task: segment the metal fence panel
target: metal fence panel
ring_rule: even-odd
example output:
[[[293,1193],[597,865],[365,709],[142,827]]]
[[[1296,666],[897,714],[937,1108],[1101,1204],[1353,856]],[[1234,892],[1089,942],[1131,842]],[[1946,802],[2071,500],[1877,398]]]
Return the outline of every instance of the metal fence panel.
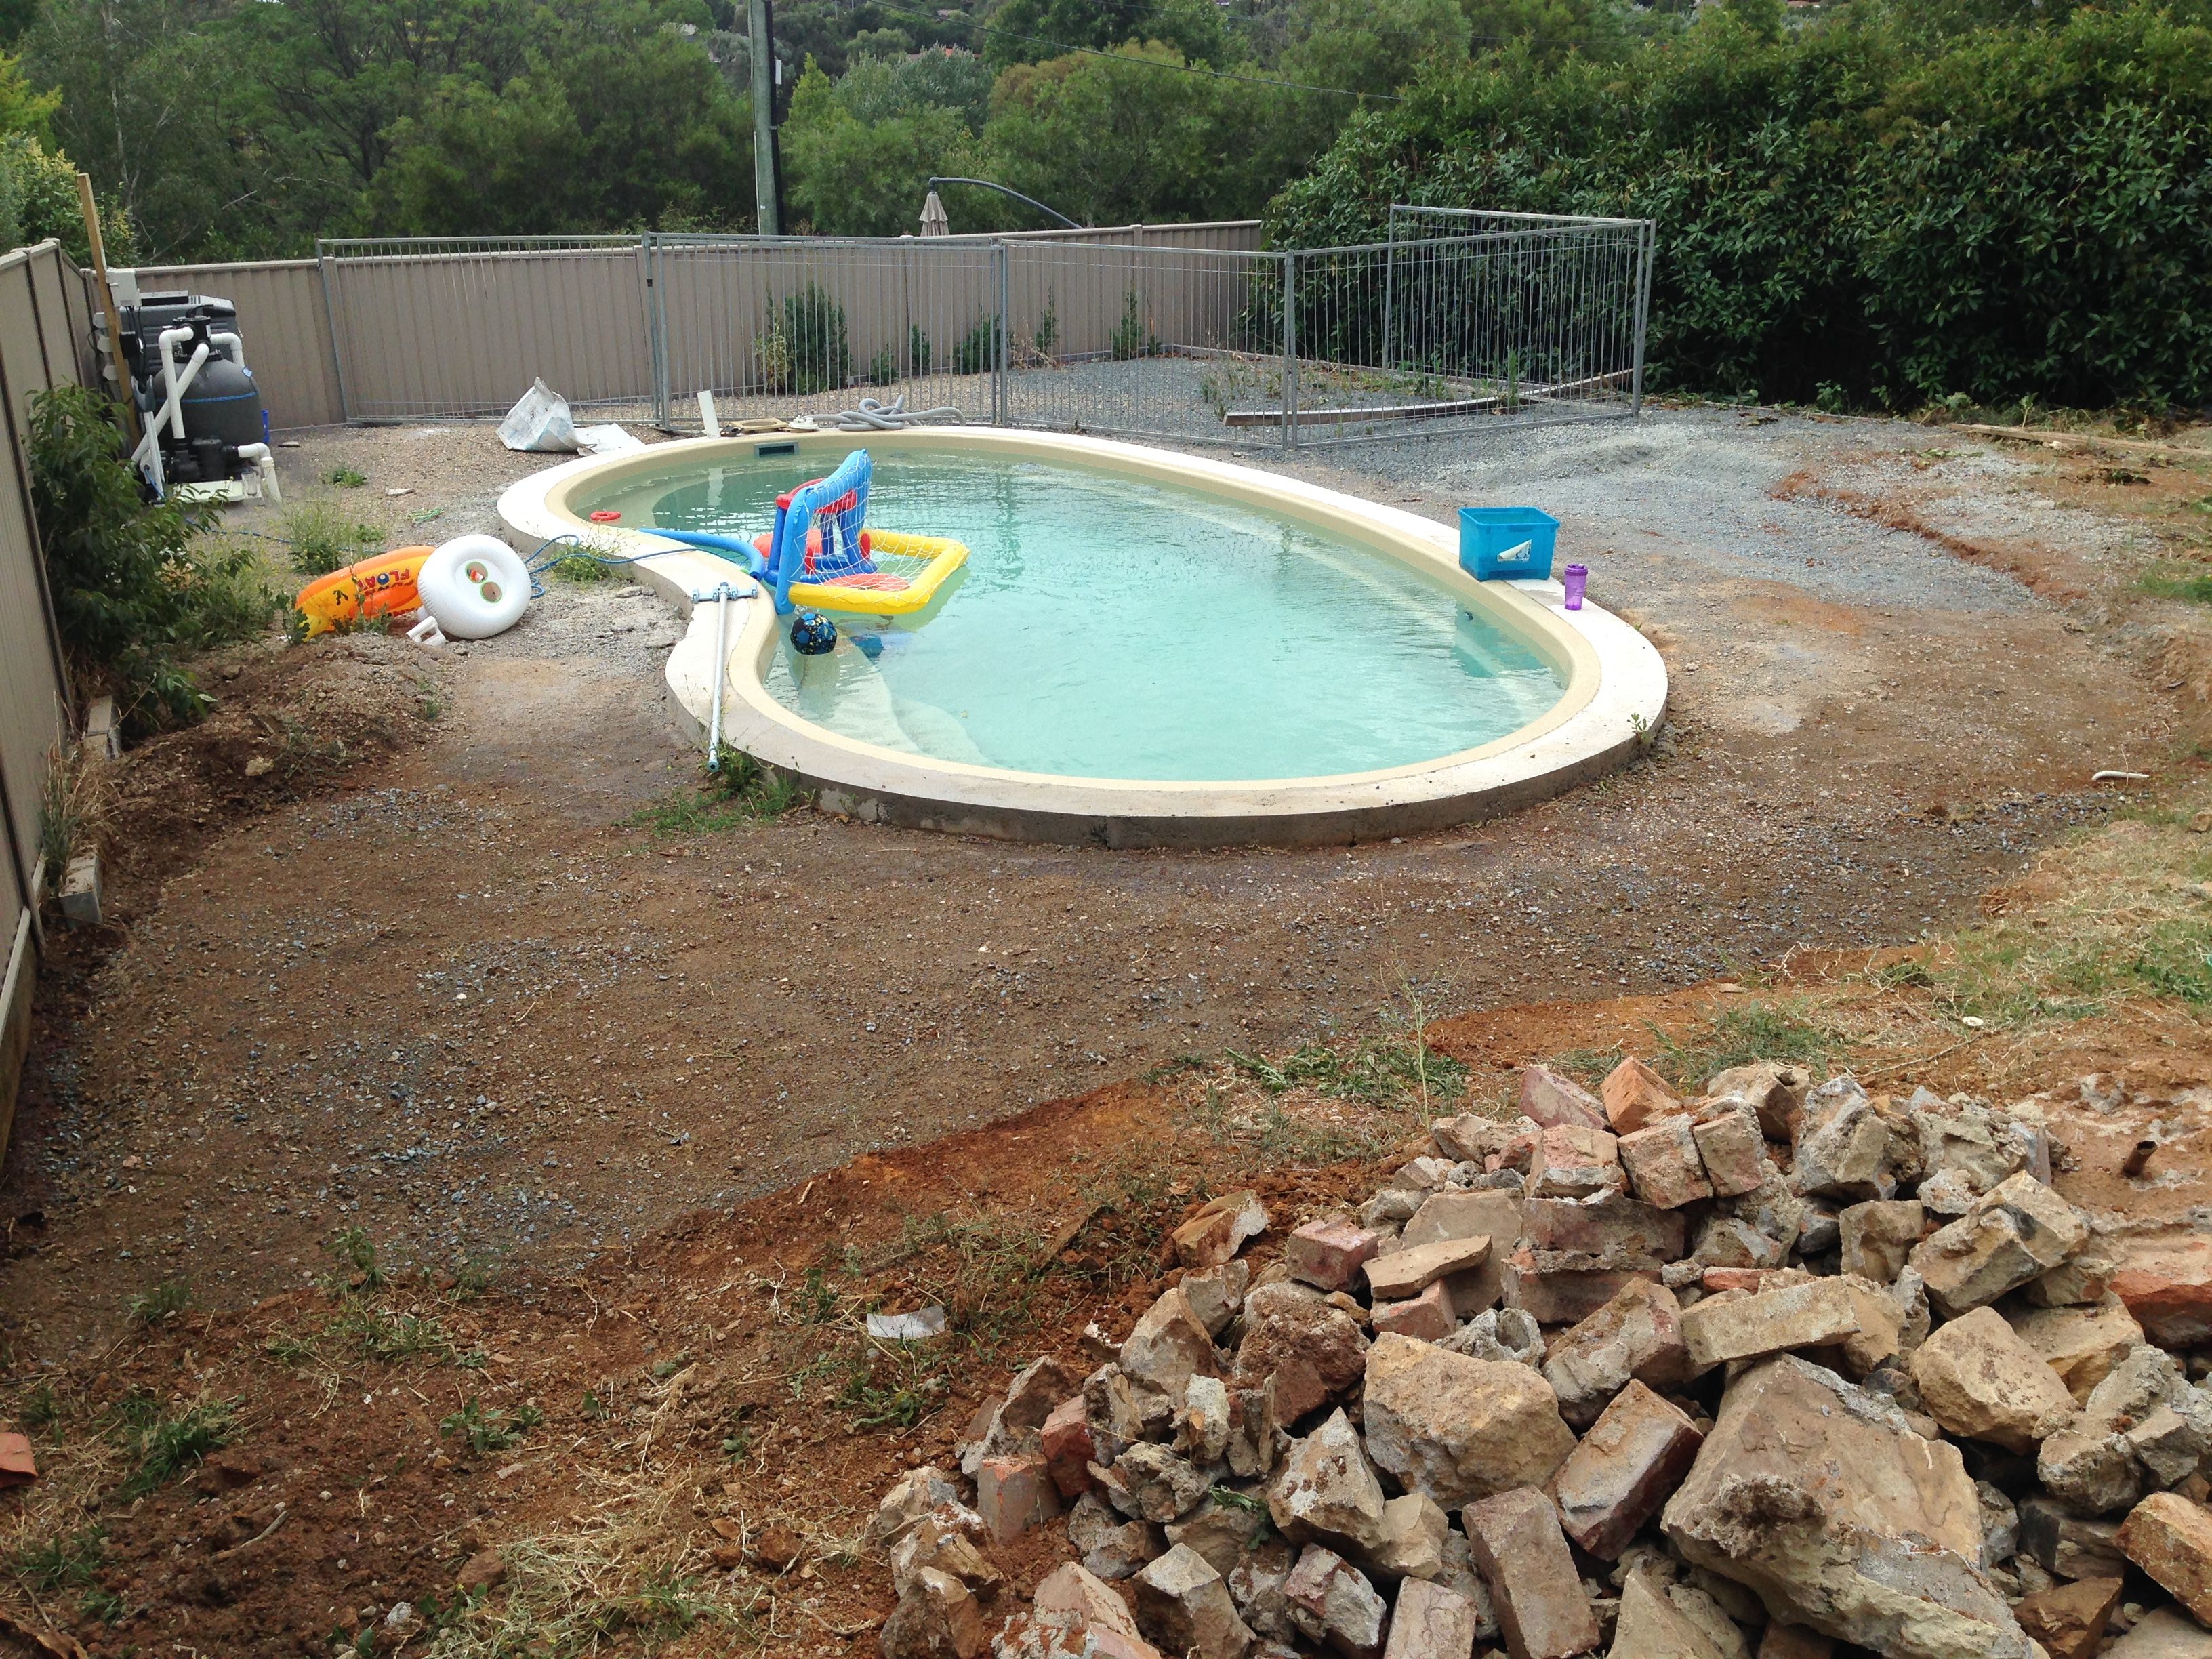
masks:
[[[321,241],[317,250],[336,346],[337,374],[345,419],[369,423],[502,414],[536,378],[542,378],[575,406],[643,404],[653,391],[642,240],[636,237],[587,236]]]

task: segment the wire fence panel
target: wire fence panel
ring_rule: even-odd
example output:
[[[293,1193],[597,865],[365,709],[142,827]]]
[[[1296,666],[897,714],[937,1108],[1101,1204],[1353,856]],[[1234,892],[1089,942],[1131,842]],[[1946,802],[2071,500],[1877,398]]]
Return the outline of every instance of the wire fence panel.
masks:
[[[836,412],[870,396],[886,402],[902,394],[908,411],[951,406],[975,422],[998,419],[1000,292],[998,247],[989,240],[955,238],[856,240],[656,235],[649,238],[661,385],[659,420],[673,430],[697,428],[696,392],[712,392],[722,422]]]
[[[344,418],[370,423],[503,414],[538,377],[579,407],[646,406],[653,387],[641,241],[635,235],[327,240],[318,243],[318,260],[331,326]]]
[[[1005,418],[1012,424],[1214,441],[1276,442],[1282,429],[1285,356],[1280,316],[1283,255],[1225,250],[1062,242],[1009,242],[1006,248],[1008,356]]]
[[[702,390],[726,423],[829,414],[903,395],[909,412],[953,408],[966,420],[1243,446],[1312,444],[1583,418],[1638,409],[1654,234],[1648,222],[1395,206],[1387,241],[1361,246],[1260,252],[1246,223],[988,237],[831,239],[694,235],[325,241],[314,267],[331,322],[331,357],[346,418],[362,422],[501,414],[537,376],[578,406],[678,431],[699,429]]]

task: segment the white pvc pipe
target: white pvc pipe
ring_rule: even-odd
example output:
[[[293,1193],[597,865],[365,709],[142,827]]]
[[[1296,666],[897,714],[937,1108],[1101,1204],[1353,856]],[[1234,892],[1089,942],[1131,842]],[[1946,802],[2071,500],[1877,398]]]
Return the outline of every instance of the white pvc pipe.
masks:
[[[710,439],[719,439],[721,435],[714,398],[711,390],[702,389],[696,394],[704,435]]]
[[[274,503],[281,504],[282,499],[273,455],[268,445],[262,441],[237,447],[237,454],[241,460],[250,460],[255,463],[264,495]]]
[[[209,337],[211,343],[224,349],[231,362],[243,370],[246,367],[243,352],[242,339],[235,332],[211,332]]]
[[[172,346],[191,338],[193,331],[188,327],[173,327],[160,333],[157,343],[167,396],[166,416],[173,421],[173,436],[181,442],[185,435],[181,416],[180,392]],[[197,347],[185,377],[185,384],[208,355],[208,346]],[[159,417],[154,424],[156,428],[162,423]]]

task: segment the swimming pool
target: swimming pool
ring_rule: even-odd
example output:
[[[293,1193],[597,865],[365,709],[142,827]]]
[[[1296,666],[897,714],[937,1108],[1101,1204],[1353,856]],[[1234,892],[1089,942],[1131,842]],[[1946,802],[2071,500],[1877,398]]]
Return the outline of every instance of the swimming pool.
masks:
[[[1664,713],[1665,672],[1641,636],[1595,605],[1565,613],[1555,583],[1475,583],[1457,569],[1453,532],[1416,516],[1252,468],[1105,441],[986,428],[891,434],[813,434],[683,442],[555,468],[518,483],[501,501],[510,539],[527,546],[613,511],[629,550],[651,547],[649,526],[749,535],[768,526],[775,495],[865,446],[875,462],[870,524],[962,540],[971,556],[936,605],[914,619],[839,615],[840,642],[827,657],[799,658],[764,596],[731,607],[724,718],[731,742],[815,785],[826,805],[874,819],[1022,837],[1119,843],[1335,840],[1455,821],[1555,791],[1634,754]],[[705,723],[716,605],[699,605],[668,669],[680,708]],[[664,543],[638,572],[682,601],[732,574],[729,562]]]
[[[841,639],[830,654],[806,658],[781,642],[768,666],[767,689],[787,709],[851,739],[948,762],[1098,779],[1234,781],[1365,772],[1458,753],[1507,734],[1546,713],[1562,694],[1562,678],[1520,634],[1413,568],[1374,556],[1302,520],[1172,483],[1133,480],[1090,466],[1012,456],[933,453],[878,458],[869,507],[870,523],[957,539],[971,550],[954,586],[918,625],[840,615]],[[690,463],[614,480],[576,500],[584,511],[617,511],[623,523],[752,536],[772,520],[775,495],[797,483],[791,458],[751,456],[702,469]]]

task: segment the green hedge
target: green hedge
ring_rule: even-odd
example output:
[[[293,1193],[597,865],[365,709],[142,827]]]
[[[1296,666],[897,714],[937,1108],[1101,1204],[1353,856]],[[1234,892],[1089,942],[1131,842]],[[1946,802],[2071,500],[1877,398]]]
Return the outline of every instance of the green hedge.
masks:
[[[1425,79],[1403,104],[1357,120],[1316,167],[1271,205],[1270,234],[1284,246],[1367,240],[1381,234],[1389,202],[1637,215],[1659,224],[1650,355],[1653,385],[1784,399],[1908,407],[1959,393],[1985,404],[2201,404],[2212,401],[2212,31],[2147,3],[1945,34],[1865,12],[1787,36],[1732,12],[1710,13],[1682,34],[1603,65],[1577,58],[1553,70],[1516,55]]]

